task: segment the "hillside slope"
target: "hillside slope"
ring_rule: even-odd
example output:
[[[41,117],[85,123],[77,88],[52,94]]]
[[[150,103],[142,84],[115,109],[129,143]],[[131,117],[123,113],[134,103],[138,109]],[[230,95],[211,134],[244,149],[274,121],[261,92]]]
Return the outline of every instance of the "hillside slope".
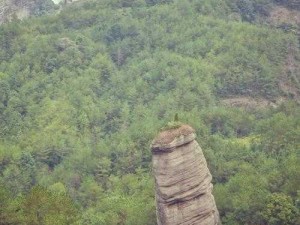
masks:
[[[14,19],[22,19],[27,18],[30,16],[39,16],[49,12],[53,11],[55,6],[52,0],[1,0],[0,3],[0,24],[5,23],[3,22],[8,22]]]
[[[274,22],[272,11],[280,7],[290,10],[290,5],[283,5],[277,1],[238,0],[234,1],[208,0],[100,0],[96,1],[80,1],[66,6],[59,13],[2,24],[0,30],[0,200],[0,220],[5,224],[35,224],[37,220],[44,224],[51,224],[58,219],[63,224],[126,224],[130,225],[155,224],[154,188],[149,165],[151,161],[150,144],[159,129],[177,114],[182,121],[192,125],[199,136],[198,141],[203,148],[212,174],[215,187],[214,194],[223,224],[245,224],[249,225],[278,224],[295,224],[299,222],[298,206],[300,185],[299,180],[300,115],[299,98],[299,26],[295,24],[286,26]],[[63,211],[59,206],[61,200],[68,203]],[[38,214],[40,205],[44,205],[43,214]],[[281,206],[277,210],[277,200]],[[71,221],[69,215],[75,215]]]

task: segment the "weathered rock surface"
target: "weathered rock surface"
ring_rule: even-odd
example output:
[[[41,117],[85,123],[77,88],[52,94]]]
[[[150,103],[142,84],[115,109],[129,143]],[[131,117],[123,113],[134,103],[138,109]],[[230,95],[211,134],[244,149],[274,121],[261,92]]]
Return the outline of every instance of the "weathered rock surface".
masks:
[[[212,192],[211,175],[207,167],[206,160],[199,145],[195,139],[196,136],[194,131],[190,126],[184,125],[176,129],[173,129],[161,132],[153,141],[151,146],[153,155],[153,171],[155,178],[157,210],[157,217],[158,225],[215,225],[220,224],[219,217]]]

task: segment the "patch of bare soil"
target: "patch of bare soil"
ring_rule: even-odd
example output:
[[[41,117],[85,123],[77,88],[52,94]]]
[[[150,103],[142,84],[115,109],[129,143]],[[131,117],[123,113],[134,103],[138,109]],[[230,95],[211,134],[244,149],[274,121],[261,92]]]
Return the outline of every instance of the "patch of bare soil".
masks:
[[[178,137],[182,135],[186,136],[190,134],[195,132],[193,128],[188,125],[183,125],[178,128],[166,130],[159,133],[157,137],[154,139],[153,143],[156,144],[167,144],[171,142],[177,137]]]
[[[278,81],[278,85],[280,89],[286,98],[293,99],[299,103],[300,103],[300,65],[299,60],[296,60],[296,56],[299,55],[299,51],[298,46],[294,46],[290,44],[287,48],[288,53],[284,63],[283,69]],[[290,31],[296,33],[294,34],[300,35],[300,10],[287,9],[287,8],[280,6],[275,6],[271,12],[268,20],[272,25],[279,26],[287,25],[292,27]]]
[[[259,109],[260,108],[276,107],[285,101],[289,99],[293,99],[300,104],[300,64],[296,57],[300,55],[299,51],[298,46],[294,46],[290,44],[287,47],[288,54],[285,60],[282,72],[278,80],[278,86],[282,93],[280,97],[271,101],[262,97],[256,98],[245,96],[234,96],[226,98],[221,100],[221,104],[232,107],[243,108],[247,110]],[[275,6],[270,13],[270,17],[266,20],[272,25],[277,27],[287,25],[292,27],[290,31],[295,33],[300,36],[300,11],[286,8],[281,6]]]
[[[274,7],[270,14],[269,19],[268,19],[270,23],[277,26],[277,25],[286,24],[296,25],[300,25],[300,11],[296,10],[287,9],[287,8],[281,6],[278,6]]]
[[[234,97],[223,99],[221,100],[221,104],[232,107],[241,108],[243,108],[247,110],[251,110],[260,108],[277,107],[277,104],[266,99],[262,98],[257,98],[242,96],[236,96],[238,97]]]

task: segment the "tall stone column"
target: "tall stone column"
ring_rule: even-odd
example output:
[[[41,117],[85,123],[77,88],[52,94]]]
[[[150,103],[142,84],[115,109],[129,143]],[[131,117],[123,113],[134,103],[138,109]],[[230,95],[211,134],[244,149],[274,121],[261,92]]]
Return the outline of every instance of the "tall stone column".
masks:
[[[212,192],[213,186],[211,182],[212,178],[207,166],[206,160],[200,147],[195,139],[196,135],[193,129],[187,125],[183,125],[178,128],[167,130],[160,133],[153,141],[151,147],[153,156],[152,160],[153,166],[153,171],[155,179],[157,214],[157,219],[158,225],[216,225],[220,224],[219,215]]]

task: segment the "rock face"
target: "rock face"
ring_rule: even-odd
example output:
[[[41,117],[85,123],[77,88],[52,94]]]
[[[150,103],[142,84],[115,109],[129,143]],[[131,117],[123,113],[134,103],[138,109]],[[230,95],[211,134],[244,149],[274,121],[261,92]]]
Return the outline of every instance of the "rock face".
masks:
[[[156,193],[157,215],[158,225],[215,225],[220,224],[219,216],[212,193],[211,175],[207,167],[207,163],[200,147],[195,139],[196,136],[194,131],[190,126],[182,125],[181,127],[161,132],[153,141],[151,147],[153,156],[152,160],[153,164],[153,171],[155,178]]]

